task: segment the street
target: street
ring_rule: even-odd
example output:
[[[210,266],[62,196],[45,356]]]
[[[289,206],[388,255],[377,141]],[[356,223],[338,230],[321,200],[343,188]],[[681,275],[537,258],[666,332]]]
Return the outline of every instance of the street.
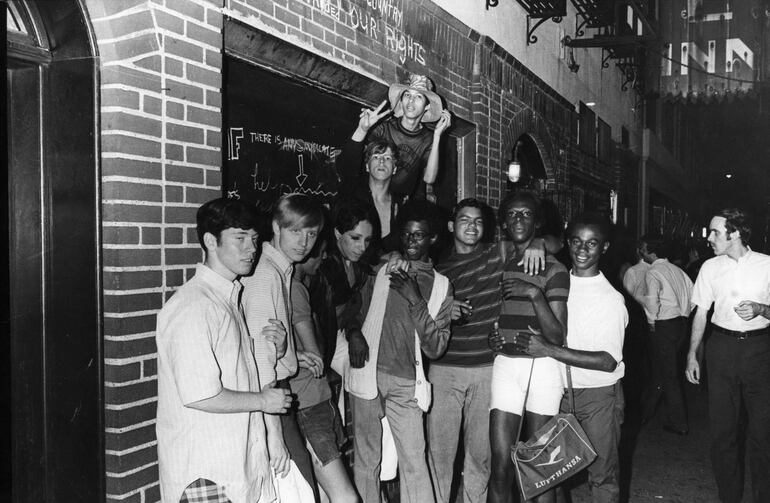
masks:
[[[640,428],[638,419],[627,415],[624,427],[624,444],[621,449],[623,476],[621,501],[637,502],[704,503],[719,502],[709,456],[708,413],[707,392],[704,387],[685,384],[685,392],[688,408],[690,433],[683,437],[662,430],[663,403],[659,405],[656,417],[649,423]],[[571,503],[590,503],[585,476],[581,474],[574,479],[580,484],[571,490]],[[748,482],[744,491],[743,503],[753,503]]]

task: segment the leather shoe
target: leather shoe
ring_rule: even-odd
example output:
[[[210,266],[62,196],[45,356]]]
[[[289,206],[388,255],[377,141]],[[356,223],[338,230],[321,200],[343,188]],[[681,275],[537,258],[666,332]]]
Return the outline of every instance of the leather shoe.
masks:
[[[689,433],[689,429],[687,428],[680,428],[682,429],[672,426],[673,425],[664,424],[662,427],[664,431],[677,435],[681,436],[685,436]]]

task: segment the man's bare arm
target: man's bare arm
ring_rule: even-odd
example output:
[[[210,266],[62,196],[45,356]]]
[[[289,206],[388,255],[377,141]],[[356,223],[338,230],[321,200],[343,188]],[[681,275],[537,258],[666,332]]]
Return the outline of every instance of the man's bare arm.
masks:
[[[702,340],[705,330],[707,322],[707,310],[697,306],[692,325],[689,349],[687,355],[686,371],[685,372],[687,380],[694,384],[699,384],[700,380],[700,367],[697,358],[697,350]]]
[[[267,388],[260,392],[235,391],[223,387],[218,394],[212,397],[188,404],[187,407],[211,413],[237,413],[259,411],[270,413],[285,413],[292,402],[292,398],[288,390],[271,388]]]

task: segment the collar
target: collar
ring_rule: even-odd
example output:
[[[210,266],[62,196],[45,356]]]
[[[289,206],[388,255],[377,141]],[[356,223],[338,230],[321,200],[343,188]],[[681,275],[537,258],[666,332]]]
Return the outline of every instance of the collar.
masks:
[[[285,274],[290,274],[293,269],[293,264],[286,256],[274,247],[273,247],[271,243],[266,241],[267,242],[263,242],[262,251],[262,256],[274,262],[278,269],[282,271]]]
[[[418,128],[412,131],[404,127],[401,123],[401,117],[393,117],[394,122],[399,131],[405,135],[414,137],[419,135],[423,133],[424,127],[420,121]]]
[[[649,265],[653,266],[657,264],[661,264],[667,262],[668,262],[667,258],[658,258],[651,264]]]
[[[747,247],[747,251],[743,256],[738,259],[737,260],[738,264],[740,264],[749,261],[751,256],[753,255],[753,252],[750,247]]]
[[[576,282],[589,283],[603,281],[605,278],[602,272],[600,271],[595,276],[582,277],[576,276],[570,269],[570,282]]]
[[[209,286],[225,298],[232,300],[233,298],[237,299],[237,298],[242,286],[239,280],[230,281],[225,278],[204,264],[198,264],[196,267],[195,277]]]
[[[426,262],[420,261],[409,261],[410,270],[414,269],[417,270],[428,271],[433,268],[432,260],[429,258]]]

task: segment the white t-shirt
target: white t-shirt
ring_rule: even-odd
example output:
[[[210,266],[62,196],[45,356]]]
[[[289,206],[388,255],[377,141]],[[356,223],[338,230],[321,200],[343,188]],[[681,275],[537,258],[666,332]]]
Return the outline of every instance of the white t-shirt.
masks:
[[[567,346],[572,349],[588,351],[607,351],[619,364],[613,372],[609,372],[571,367],[573,388],[594,388],[612,385],[624,376],[623,347],[625,328],[628,322],[628,316],[623,297],[607,280],[601,272],[597,276],[587,277],[580,277],[570,274],[570,290],[567,303],[568,317]]]

